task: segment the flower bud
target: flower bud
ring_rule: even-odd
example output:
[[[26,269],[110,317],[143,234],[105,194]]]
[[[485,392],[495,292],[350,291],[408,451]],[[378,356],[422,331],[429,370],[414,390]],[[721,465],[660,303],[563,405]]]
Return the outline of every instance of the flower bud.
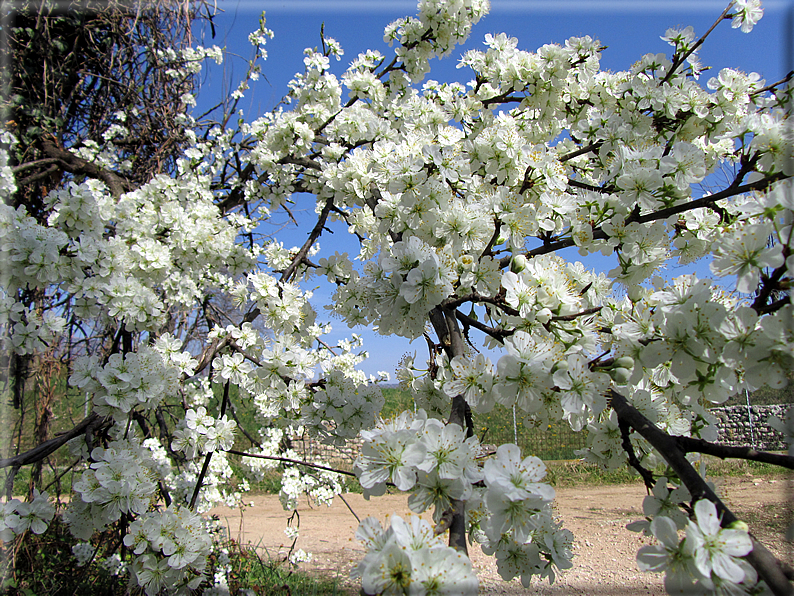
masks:
[[[635,363],[633,358],[626,356],[619,358],[615,360],[614,365],[615,368],[619,368],[632,369]]]
[[[627,384],[631,377],[632,372],[628,369],[620,367],[612,368],[609,372],[610,376],[617,384],[622,385]]]
[[[631,285],[628,289],[627,294],[630,300],[634,303],[638,302],[644,297],[645,291],[643,287],[639,285]]]
[[[517,255],[512,258],[511,263],[511,271],[515,273],[519,273],[525,270],[528,263],[526,257],[523,255]]]

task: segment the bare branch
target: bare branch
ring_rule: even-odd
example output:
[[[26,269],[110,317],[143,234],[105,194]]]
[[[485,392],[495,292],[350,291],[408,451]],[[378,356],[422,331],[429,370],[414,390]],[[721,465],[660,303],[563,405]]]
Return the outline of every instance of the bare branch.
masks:
[[[322,233],[330,213],[334,207],[334,201],[333,197],[329,197],[319,216],[316,224],[310,233],[306,241],[297,254],[292,260],[290,264],[282,273],[280,280],[281,282],[290,281],[294,276],[299,265],[306,261],[310,249]]]
[[[679,447],[684,453],[698,452],[724,459],[742,459],[772,464],[794,470],[794,457],[768,452],[758,451],[750,447],[731,446],[712,443],[701,439],[683,436],[673,436]]]
[[[110,421],[110,418],[102,418],[97,413],[92,413],[72,429],[29,450],[16,456],[0,460],[0,468],[12,466],[16,467],[26,465],[40,461],[48,456],[69,441],[86,432],[90,427],[96,423],[100,426],[105,423]]]
[[[118,198],[124,193],[129,191],[133,188],[129,181],[114,172],[100,167],[79,157],[68,151],[57,146],[52,139],[44,138],[42,141],[42,151],[51,158],[57,160],[62,166],[65,169],[73,174],[84,175],[101,180],[107,185],[113,195]]]
[[[276,456],[271,456],[256,454],[252,454],[231,449],[225,453],[247,457],[276,461],[297,465],[301,465],[317,469],[333,472],[344,475],[355,477],[355,473],[344,470],[298,460]]]
[[[464,324],[465,327],[472,327],[492,337],[501,343],[504,343],[504,338],[513,335],[515,331],[492,328],[478,321],[467,315],[456,310],[455,313],[459,321]]]
[[[564,162],[579,156],[596,150],[600,148],[604,141],[598,141],[582,147],[567,154],[562,155],[557,159],[561,162]]]

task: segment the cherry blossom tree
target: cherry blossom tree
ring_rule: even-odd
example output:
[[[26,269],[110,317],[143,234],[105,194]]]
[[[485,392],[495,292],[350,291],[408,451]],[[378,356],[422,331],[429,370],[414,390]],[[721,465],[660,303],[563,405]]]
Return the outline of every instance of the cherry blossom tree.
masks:
[[[467,556],[467,538],[495,557],[503,579],[549,579],[572,566],[572,535],[553,514],[554,493],[541,460],[507,443],[483,462],[472,420],[497,405],[516,408],[528,428],[560,419],[588,436],[584,459],[609,468],[631,465],[651,490],[636,528],[658,541],[637,553],[640,568],[663,573],[670,593],[793,594],[794,569],[769,554],[691,466],[701,454],[759,460],[794,469],[793,456],[719,445],[711,406],[742,390],[783,385],[794,358],[792,176],[789,78],[771,83],[729,68],[706,78],[696,52],[718,25],[750,31],[763,14],[758,0],[733,0],[701,36],[690,27],[666,30],[670,54],[642,54],[628,72],[602,72],[599,41],[585,36],[526,52],[504,34],[485,36],[486,50],[465,52],[458,65],[472,73],[470,85],[429,81],[430,58],[449,56],[488,10],[487,0],[420,0],[417,16],[400,19],[384,29],[394,55],[371,50],[356,57],[340,78],[331,73],[330,62],[344,51],[331,37],[305,53],[305,70],[295,75],[284,102],[270,114],[243,115],[237,104],[261,70],[271,32],[263,19],[249,38],[257,55],[215,120],[191,115],[192,95],[182,92],[173,134],[180,142],[169,167],[135,172],[123,142],[136,104],[121,104],[93,145],[63,137],[57,153],[46,153],[47,135],[32,140],[10,126],[2,134],[2,342],[12,361],[56,352],[69,366],[69,384],[90,400],[91,413],[70,431],[0,462],[9,472],[0,532],[6,542],[45,531],[56,512],[38,485],[26,502],[10,499],[15,473],[66,446],[76,461],[72,499],[61,516],[79,542],[74,555],[89,558],[96,532],[112,532],[124,546],[131,582],[151,594],[222,590],[224,575],[204,576],[213,541],[200,515],[216,503],[240,500],[246,480],[231,490],[229,456],[239,457],[252,479],[269,466],[286,463],[281,498],[289,509],[303,492],[324,503],[342,490],[338,470],[300,458],[287,439],[302,432],[338,446],[360,435],[364,443],[354,471],[367,496],[379,496],[389,485],[406,493],[410,509],[433,519],[392,517],[389,527],[367,518],[355,533],[368,550],[354,571],[366,594],[476,594],[478,583]],[[308,282],[334,287],[329,314],[351,326],[427,342],[426,364],[408,360],[396,375],[410,389],[417,408],[384,421],[379,381],[355,368],[365,356],[358,335],[330,346],[329,325],[315,309]],[[300,247],[263,235],[270,217],[309,194],[317,216]],[[221,58],[220,50],[183,45],[154,52],[166,75],[184,82],[205,58]],[[702,258],[735,292],[692,273],[667,281],[657,273],[671,259],[684,267]],[[614,258],[615,269],[601,274],[557,254],[570,247]],[[54,164],[68,172],[31,208],[30,179]],[[342,225],[360,246],[356,255],[323,249],[325,230]],[[723,187],[703,193],[701,183],[719,169],[731,176]],[[235,411],[250,409],[258,422],[253,433],[237,424]],[[769,423],[794,436],[793,414]],[[217,294],[238,310],[218,309]],[[653,472],[666,461],[666,476]]]

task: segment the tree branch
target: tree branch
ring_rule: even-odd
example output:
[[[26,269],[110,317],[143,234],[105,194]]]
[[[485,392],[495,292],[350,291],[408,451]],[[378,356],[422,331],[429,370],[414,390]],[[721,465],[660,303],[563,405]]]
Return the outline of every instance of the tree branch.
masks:
[[[626,220],[627,224],[632,222],[643,223],[666,219],[673,215],[700,208],[715,208],[717,201],[754,190],[763,190],[775,182],[790,177],[781,173],[777,173],[772,176],[743,185],[732,185],[725,190],[671,207]],[[529,258],[558,251],[576,245],[572,238],[568,238],[559,241],[548,243],[528,251],[525,256]],[[599,227],[593,230],[593,240],[599,240],[607,239],[610,237]],[[509,265],[513,255],[507,255],[499,260],[500,269]]]
[[[72,429],[29,450],[16,456],[0,460],[0,469],[11,466],[18,467],[40,461],[45,458],[72,439],[84,433],[88,428],[96,423],[99,425],[109,420],[109,418],[102,418],[97,413],[92,413]]]
[[[562,155],[557,159],[561,162],[564,162],[584,154],[597,150],[603,143],[603,141],[598,141],[582,147],[567,154]]]
[[[213,451],[211,451],[206,454],[204,462],[196,483],[189,505],[190,510],[194,510],[198,497],[212,457]],[[220,413],[220,418],[224,417],[229,401],[230,380],[229,382],[228,379],[224,386],[224,390]]]
[[[464,327],[472,327],[492,337],[501,343],[504,343],[504,338],[513,335],[514,331],[493,328],[486,325],[459,311],[455,311],[456,316],[461,323],[463,323]]]
[[[308,253],[315,241],[319,238],[326,223],[328,217],[334,206],[333,197],[329,197],[319,216],[316,224],[310,233],[306,241],[288,267],[282,272],[280,280],[282,282],[289,281],[294,275],[300,263],[306,260]]]
[[[430,320],[440,341],[441,346],[450,359],[465,354],[465,343],[454,310],[444,306],[438,306],[429,313]],[[453,511],[452,519],[450,523],[449,545],[467,555],[466,529],[465,524],[465,502],[453,499],[450,504]],[[470,409],[463,395],[457,395],[452,400],[452,405],[448,424],[456,424],[467,431],[467,437],[473,434]]]
[[[58,147],[52,139],[42,137],[42,151],[50,158],[58,161],[66,171],[75,174],[84,175],[101,180],[107,185],[114,197],[119,197],[133,188],[130,182],[121,176],[109,170],[101,168],[95,164],[87,161],[62,148]]]
[[[472,293],[461,297],[451,298],[446,300],[442,303],[442,307],[446,309],[454,309],[467,302],[482,303],[492,304],[511,316],[520,316],[520,313],[499,299],[487,296],[480,295],[479,293],[474,292]]]
[[[680,450],[685,453],[698,452],[724,459],[742,459],[772,464],[794,470],[794,457],[786,455],[757,451],[750,447],[740,447],[711,443],[702,439],[683,436],[674,436]]]
[[[720,517],[722,527],[726,527],[737,521],[736,517],[723,503],[689,463],[675,438],[662,431],[643,415],[620,394],[610,389],[611,406],[622,420],[647,440],[664,458],[688,489],[694,502],[704,498],[713,502]],[[794,571],[788,566],[776,559],[768,549],[751,535],[753,549],[745,558],[767,584],[776,596],[794,596],[794,587],[787,577],[794,578]]]
[[[726,18],[733,6],[733,2],[731,2],[713,24],[709,30],[682,55],[676,57],[671,66],[669,71],[659,84],[660,86],[668,82],[672,77],[679,66],[684,63],[687,58],[691,55],[704,43],[706,39],[722,20]]]
[[[293,459],[275,456],[271,456],[256,454],[252,454],[232,449],[225,452],[227,453],[244,457],[248,457],[282,462],[297,465],[301,465],[317,469],[333,472],[344,475],[355,477],[357,475],[352,472],[340,469],[333,468],[326,466]]]
[[[568,315],[560,315],[554,316],[550,319],[552,322],[563,321],[572,321],[579,317],[592,315],[593,314],[597,314],[601,311],[603,307],[592,307],[594,308],[587,309],[581,312]]]

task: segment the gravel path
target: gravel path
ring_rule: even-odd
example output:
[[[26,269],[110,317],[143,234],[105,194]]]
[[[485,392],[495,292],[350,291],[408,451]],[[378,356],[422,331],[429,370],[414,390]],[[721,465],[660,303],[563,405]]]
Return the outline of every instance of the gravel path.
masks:
[[[663,595],[662,579],[658,574],[640,572],[635,561],[636,551],[649,540],[625,529],[626,524],[641,518],[641,508],[645,490],[639,483],[613,486],[557,489],[556,510],[567,528],[574,532],[574,565],[553,584],[532,582],[531,593],[542,595],[590,595],[594,596]],[[310,571],[339,578],[352,594],[358,594],[355,584],[348,579],[349,571],[363,557],[363,547],[353,538],[358,522],[340,498],[330,507],[313,508],[304,503],[298,509],[300,517],[300,536],[297,546],[313,554],[312,562],[301,566]],[[719,483],[718,489],[737,516],[747,521],[755,535],[779,557],[794,564],[794,544],[783,541],[780,531],[792,520],[792,502],[794,498],[794,479],[767,479],[744,477]],[[287,517],[275,495],[252,496],[254,507],[246,507],[243,511],[217,508],[211,512],[226,521],[232,538],[257,545],[273,557],[283,557],[290,543],[284,533]],[[469,552],[480,579],[480,594],[528,594],[517,579],[506,583],[498,576],[494,559],[486,556],[476,546]],[[392,511],[405,516],[408,512],[405,495],[389,495],[367,501],[359,494],[348,494],[343,498],[362,520],[371,514],[386,523]]]

